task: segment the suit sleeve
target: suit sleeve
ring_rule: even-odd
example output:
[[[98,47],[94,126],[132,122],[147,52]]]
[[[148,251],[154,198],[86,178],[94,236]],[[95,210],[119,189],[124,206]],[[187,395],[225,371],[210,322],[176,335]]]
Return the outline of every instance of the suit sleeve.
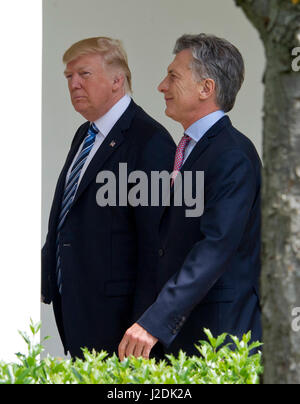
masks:
[[[50,241],[56,238],[56,229],[50,224],[55,222],[54,217],[54,212],[61,195],[59,193],[59,183],[62,178],[63,169],[57,182],[52,204],[50,214],[48,225],[48,231],[45,243],[42,249],[41,254],[41,291],[43,303],[48,304],[52,303],[52,298],[51,275],[55,270],[55,266],[56,262],[55,259],[56,249]],[[88,121],[78,128],[72,141],[69,153],[71,153],[73,147],[83,134],[87,131],[89,125]]]
[[[50,285],[50,279],[49,264],[48,266],[49,260],[48,243],[46,240],[46,242],[42,249],[41,256],[41,291],[43,302],[44,303],[49,305],[52,301]]]
[[[182,267],[164,286],[155,302],[145,312],[137,322],[152,335],[159,339],[168,348],[178,334],[194,307],[198,305],[221,276],[225,273],[231,258],[238,248],[242,238],[256,194],[256,180],[254,167],[246,155],[241,150],[228,150],[215,161],[208,175],[204,198],[205,202],[204,213],[200,219],[199,240],[188,254]]]
[[[138,270],[134,303],[134,308],[132,321],[135,322],[139,317],[156,299],[156,273],[158,262],[159,234],[158,230],[160,218],[162,211],[161,200],[157,206],[142,206],[134,207],[135,224],[137,232],[138,248]],[[151,172],[156,171],[160,172],[165,171],[171,172],[173,166],[176,146],[172,138],[167,132],[157,131],[146,145],[139,157],[137,164],[137,169],[141,170],[148,176],[148,201],[151,201]]]

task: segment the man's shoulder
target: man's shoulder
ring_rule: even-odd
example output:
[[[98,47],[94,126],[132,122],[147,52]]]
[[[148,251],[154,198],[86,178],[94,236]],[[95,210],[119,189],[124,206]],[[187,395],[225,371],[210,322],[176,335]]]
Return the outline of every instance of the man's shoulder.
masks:
[[[165,135],[166,136],[170,136],[170,135],[166,128],[161,124],[154,118],[147,113],[142,107],[136,104],[135,105],[135,113],[134,117],[132,121],[132,127],[136,129],[143,129],[143,134],[146,136],[152,136],[156,133],[160,133]]]
[[[161,124],[154,118],[147,113],[143,108],[136,104],[134,104],[134,114],[129,128],[128,129],[127,134],[131,139],[134,144],[139,147],[144,147],[147,145],[155,147],[163,147],[167,146],[168,148],[175,149],[176,147],[175,143],[172,137],[166,128]]]
[[[249,158],[251,160],[260,160],[258,153],[254,144],[250,138],[239,130],[234,126],[232,124],[229,117],[225,116],[220,122],[216,124],[217,134],[214,139],[211,143],[217,154],[221,154],[231,150],[239,151]]]

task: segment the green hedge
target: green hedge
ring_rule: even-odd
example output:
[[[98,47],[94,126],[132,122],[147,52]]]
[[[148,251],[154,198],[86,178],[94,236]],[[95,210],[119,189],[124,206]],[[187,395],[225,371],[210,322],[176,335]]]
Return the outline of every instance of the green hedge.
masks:
[[[63,360],[49,356],[43,360],[39,359],[41,353],[44,349],[42,345],[35,342],[40,329],[40,323],[35,324],[31,321],[30,327],[32,338],[25,333],[20,332],[28,347],[27,354],[17,353],[18,363],[6,363],[0,360],[0,384],[258,384],[262,373],[261,356],[260,352],[250,356],[250,351],[262,345],[258,342],[250,344],[251,333],[245,334],[241,340],[233,336],[230,336],[236,348],[231,350],[228,345],[222,346],[228,334],[223,334],[217,338],[213,337],[209,330],[205,329],[209,342],[201,341],[197,349],[201,355],[189,357],[181,351],[177,358],[171,355],[167,355],[165,360],[158,363],[153,359],[149,360],[132,358],[120,362],[116,355],[110,357],[104,352],[99,353],[84,351],[84,360]]]

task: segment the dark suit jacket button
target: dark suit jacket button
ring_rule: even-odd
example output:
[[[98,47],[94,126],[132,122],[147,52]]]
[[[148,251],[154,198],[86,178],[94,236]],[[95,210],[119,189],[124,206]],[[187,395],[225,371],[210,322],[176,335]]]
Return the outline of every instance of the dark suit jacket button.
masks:
[[[164,254],[164,250],[163,249],[159,249],[159,255],[161,258]]]
[[[174,335],[178,334],[177,333],[177,330],[173,330],[172,333]]]

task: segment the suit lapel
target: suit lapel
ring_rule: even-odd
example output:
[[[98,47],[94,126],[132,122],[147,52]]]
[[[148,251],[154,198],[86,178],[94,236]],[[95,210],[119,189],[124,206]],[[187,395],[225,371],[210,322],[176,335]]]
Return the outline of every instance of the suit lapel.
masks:
[[[53,208],[50,215],[49,224],[49,228],[55,228],[56,230],[57,224],[57,220],[60,213],[62,200],[65,187],[66,176],[69,168],[77,153],[80,146],[86,135],[87,131],[89,127],[89,122],[87,122],[81,126],[78,131],[76,135],[73,143],[68,154],[66,161],[63,167],[57,183],[54,198],[55,203],[53,204]]]
[[[208,138],[207,137],[203,137],[196,145],[192,151],[190,155],[182,167],[180,171],[183,175],[184,171],[188,171],[191,170],[191,169],[193,165],[200,157],[202,153],[206,150],[210,143]],[[176,188],[176,178],[173,186],[171,187],[170,192],[170,203],[172,206],[174,191]],[[170,206],[164,206],[161,212],[161,214],[160,221],[161,221],[164,215],[164,214]]]
[[[217,136],[222,130],[226,126],[231,125],[230,118],[226,116],[222,118],[211,127],[199,141],[195,146],[187,159],[180,170],[182,174],[186,171],[193,171],[193,166],[201,157],[204,152],[210,145],[213,140],[213,138]],[[174,185],[170,191],[170,199],[172,202],[173,195],[176,188],[176,179]],[[166,210],[169,206],[163,208],[160,221],[162,219]]]
[[[137,107],[135,103],[131,101],[130,105],[121,117],[114,126],[101,145],[90,163],[80,183],[73,202],[72,207],[80,197],[90,183],[95,180],[96,176],[102,168],[105,163],[109,158],[119,147],[123,142],[125,138],[124,133],[130,126]]]
[[[227,126],[230,121],[228,117],[226,116],[222,118],[211,127],[200,140],[195,146],[191,153],[185,162],[181,169],[182,172],[191,170],[194,163],[199,160],[199,159],[203,153],[207,148],[213,140],[213,138],[217,136],[224,127],[225,126]]]
[[[84,174],[80,183],[73,202],[72,207],[80,197],[87,187],[96,177],[99,172],[102,168],[105,163],[109,158],[118,148],[122,143],[124,141],[124,137],[123,133],[115,130],[112,130],[108,136],[105,139],[97,151],[95,155],[91,161]]]

